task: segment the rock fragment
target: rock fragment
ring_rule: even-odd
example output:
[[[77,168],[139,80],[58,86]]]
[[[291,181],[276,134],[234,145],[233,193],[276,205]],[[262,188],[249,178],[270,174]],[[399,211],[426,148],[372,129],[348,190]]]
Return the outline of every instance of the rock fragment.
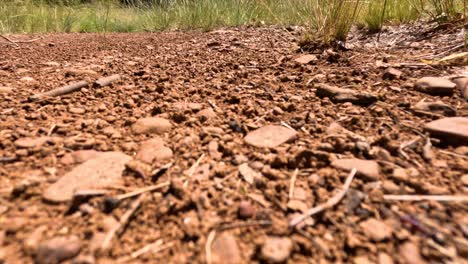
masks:
[[[0,94],[8,94],[13,92],[13,88],[6,86],[0,86]]]
[[[402,263],[413,264],[424,264],[428,263],[421,257],[419,249],[417,245],[418,244],[416,244],[412,242],[407,242],[403,244],[402,244],[399,249],[399,259]]]
[[[21,138],[15,141],[14,143],[16,147],[23,148],[33,148],[40,147],[51,140],[51,138],[46,136],[42,137],[38,137],[38,138],[27,137]]]
[[[462,97],[466,100],[468,100],[468,77],[458,77],[460,78],[455,78],[451,80],[456,84],[458,90],[460,90]]]
[[[71,164],[79,164],[91,159],[95,158],[101,153],[95,150],[78,150],[71,153],[68,153],[61,158],[61,163],[68,165]]]
[[[312,62],[317,61],[318,59],[315,55],[311,54],[305,54],[307,55],[302,55],[295,59],[294,61],[300,64],[308,64]]]
[[[262,258],[268,262],[273,263],[282,263],[286,261],[289,257],[292,251],[293,247],[293,243],[291,239],[286,237],[275,237],[270,236],[266,240],[264,244],[261,249],[261,254]]]
[[[226,233],[222,233],[221,235],[216,238],[213,242],[212,247],[212,263],[218,263],[216,264],[227,263],[232,264],[243,263],[241,253],[236,240],[235,237],[231,235]]]
[[[137,159],[146,163],[151,164],[155,162],[163,161],[167,161],[173,157],[173,153],[171,149],[165,146],[163,140],[159,138],[155,138],[144,141],[141,145],[140,148],[135,157]]]
[[[245,142],[250,145],[261,148],[274,148],[284,143],[294,140],[297,136],[297,132],[291,129],[282,126],[272,125],[268,125],[263,127],[249,133],[247,135],[244,139]]]
[[[254,183],[255,179],[259,179],[263,176],[262,175],[261,173],[256,171],[249,166],[248,163],[244,163],[239,166],[239,172],[240,174],[247,183],[252,184]]]
[[[247,219],[253,217],[255,213],[255,207],[248,201],[241,201],[239,205],[239,208],[238,212],[239,218],[243,219]]]
[[[455,90],[456,84],[447,79],[439,77],[423,77],[416,81],[415,86],[415,87],[418,91],[426,93],[432,95],[438,95],[440,96],[451,95],[453,94]]]
[[[84,114],[86,111],[86,109],[79,107],[70,107],[69,110],[70,113],[75,114]]]
[[[424,126],[424,130],[430,133],[431,136],[439,138],[445,142],[450,144],[459,145],[468,145],[468,117],[448,117],[433,121],[428,123]]]
[[[402,72],[401,71],[394,68],[388,68],[384,73],[382,77],[385,80],[389,80],[400,79]]]
[[[350,159],[338,159],[333,161],[331,165],[336,168],[341,170],[350,171],[354,168],[358,169],[357,170],[357,174],[366,178],[370,180],[378,180],[380,176],[380,165],[375,161],[352,158]]]
[[[456,113],[456,109],[451,106],[440,101],[431,102],[427,102],[421,101],[423,102],[419,102],[412,107],[412,110],[428,112],[440,114],[447,116],[456,116],[457,112]]]
[[[392,232],[393,232],[392,228],[382,221],[378,220],[374,218],[371,218],[367,220],[360,223],[359,225],[363,230],[364,234],[368,237],[373,241],[378,242],[388,239],[392,236]]]
[[[169,120],[163,118],[155,117],[147,117],[137,120],[137,122],[132,125],[132,129],[135,134],[163,134],[166,132],[170,131],[172,127],[172,125]]]
[[[81,249],[81,243],[78,237],[74,236],[69,237],[57,237],[43,242],[39,245],[35,255],[35,263],[40,264],[57,264],[68,259],[70,259],[77,255]]]
[[[197,113],[197,116],[200,120],[202,122],[208,121],[208,120],[216,118],[217,115],[216,115],[215,111],[211,108],[207,108],[202,110]]]
[[[43,196],[44,199],[50,202],[63,202],[71,200],[75,191],[85,189],[99,189],[108,187],[120,183],[122,177],[122,173],[125,168],[125,164],[131,160],[131,157],[120,152],[103,152],[97,157],[87,161],[77,166],[66,174],[44,191]]]
[[[322,98],[327,96],[332,102],[339,103],[350,102],[354,104],[359,105],[367,106],[372,104],[377,101],[377,97],[373,95],[366,93],[362,93],[354,90],[341,88],[324,84],[317,84],[316,87],[317,88],[316,93],[317,96]]]
[[[393,257],[391,257],[387,254],[383,252],[380,252],[378,255],[378,264],[394,264],[394,262],[392,258]]]

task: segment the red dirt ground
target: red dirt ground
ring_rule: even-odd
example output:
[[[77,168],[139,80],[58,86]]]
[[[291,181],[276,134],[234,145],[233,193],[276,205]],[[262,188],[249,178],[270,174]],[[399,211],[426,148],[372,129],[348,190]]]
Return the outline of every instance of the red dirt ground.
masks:
[[[416,35],[399,34],[390,29],[376,46],[375,36],[360,38],[356,35],[350,42],[352,50],[313,50],[318,60],[305,64],[294,61],[302,55],[297,49],[298,29],[285,30],[271,27],[222,29],[207,33],[181,32],[129,34],[49,34],[39,41],[14,45],[0,42],[0,212],[0,263],[57,263],[66,259],[67,263],[207,263],[282,263],[464,263],[468,254],[468,223],[466,202],[410,201],[387,200],[383,194],[464,195],[468,190],[468,163],[466,141],[447,146],[447,137],[430,140],[423,126],[456,110],[456,116],[466,117],[468,112],[466,101],[458,90],[450,95],[432,95],[415,90],[413,85],[420,77],[464,75],[463,66],[426,66],[418,59],[439,52],[461,38],[458,30],[419,40]],[[125,166],[120,183],[100,188],[108,192],[103,196],[93,196],[66,215],[71,203],[52,203],[44,198],[46,190],[69,171],[89,163],[95,153],[81,152],[83,160],[74,159],[70,154],[83,149],[122,152],[135,158]],[[362,166],[377,173],[356,175],[345,197],[336,205],[292,228],[287,225],[294,216],[328,200],[342,187],[349,173],[333,163],[345,157],[373,161]],[[297,135],[278,146],[262,148],[249,145],[244,138],[248,133],[267,125],[278,125],[297,131]],[[32,102],[27,99],[32,95],[81,80],[92,83],[98,78],[118,73],[123,78],[108,86],[96,88],[91,85],[77,92]],[[356,90],[358,95],[373,94],[375,102],[339,102],[315,93],[323,84]],[[110,212],[104,212],[103,203],[112,197],[143,187],[161,183],[170,185],[134,198],[124,200]],[[142,203],[111,241],[110,249],[100,249],[103,239],[136,200]],[[135,123],[141,118],[155,116],[169,120],[172,126],[157,125],[156,131],[136,133]],[[423,98],[427,102],[442,101],[447,112],[431,109],[426,111],[413,109]],[[160,243],[145,253],[130,259],[131,253],[160,239]],[[138,153],[144,145],[148,147],[149,162],[138,161]],[[400,76],[383,76],[390,66],[402,72]],[[151,146],[145,140],[160,137],[164,145]],[[335,123],[350,131],[334,133],[329,127]],[[165,165],[169,168],[158,173],[153,171]],[[12,39],[27,39],[27,36],[11,36]],[[63,236],[67,241],[49,241]],[[273,139],[283,137],[273,132]]]

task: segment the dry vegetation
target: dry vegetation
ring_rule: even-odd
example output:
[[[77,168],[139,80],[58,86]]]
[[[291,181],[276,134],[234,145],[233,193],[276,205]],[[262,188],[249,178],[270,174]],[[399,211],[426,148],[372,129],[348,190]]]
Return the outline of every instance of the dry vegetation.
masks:
[[[0,7],[0,32],[8,33],[55,32],[128,32],[145,31],[150,32],[169,29],[202,29],[207,30],[222,26],[279,24],[284,25],[304,25],[310,29],[310,36],[323,38],[326,42],[332,39],[344,40],[353,23],[368,28],[369,32],[378,32],[384,23],[405,23],[422,18],[436,19],[443,22],[461,18],[464,11],[464,0],[378,0],[374,1],[354,0],[350,1],[342,0],[202,0],[195,1],[187,0],[35,0],[5,0]]]

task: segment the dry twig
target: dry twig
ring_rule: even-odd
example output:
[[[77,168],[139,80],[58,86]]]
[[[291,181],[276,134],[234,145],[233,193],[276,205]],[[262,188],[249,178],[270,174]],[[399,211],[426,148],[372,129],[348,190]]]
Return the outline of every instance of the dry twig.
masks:
[[[17,47],[19,47],[19,45],[14,41],[10,39],[5,36],[0,34],[0,38],[1,38],[5,40],[11,44]]]
[[[294,195],[294,191],[296,179],[299,172],[300,171],[296,168],[294,171],[290,181],[289,196],[290,201],[292,198],[293,200]]]
[[[190,179],[196,171],[196,170],[198,167],[203,158],[204,158],[205,154],[203,153],[197,160],[189,169],[187,175],[188,176],[186,181],[185,182],[183,186],[184,188],[187,187],[188,183]]]
[[[207,240],[205,246],[206,262],[207,264],[211,264],[212,262],[212,252],[211,250],[212,244],[215,238],[216,232],[215,230],[212,230],[209,234],[207,238]]]
[[[119,74],[115,74],[110,76],[100,78],[94,82],[93,86],[96,87],[102,87],[107,86],[113,83],[113,82],[117,81],[121,79],[121,77]]]
[[[451,202],[468,202],[468,195],[385,195],[382,197],[386,200],[405,201],[421,201],[425,200],[430,201]]]
[[[285,127],[295,131],[295,129],[290,126],[290,125],[283,121],[281,121],[281,125],[283,125]]]
[[[309,209],[307,212],[297,217],[292,219],[289,224],[290,227],[294,227],[305,220],[307,218],[316,214],[329,208],[331,208],[337,204],[341,201],[347,192],[356,174],[357,171],[354,167],[347,177],[342,189],[325,203],[314,207]]]
[[[75,83],[74,83],[64,86],[45,92],[37,94],[34,95],[29,97],[29,101],[36,101],[42,99],[46,97],[51,97],[64,95],[70,93],[81,90],[83,88],[88,86],[88,83],[85,81],[80,81]]]
[[[129,222],[132,217],[140,206],[142,202],[145,197],[146,196],[142,195],[140,197],[131,203],[129,208],[128,209],[122,216],[118,224],[114,226],[109,231],[106,235],[101,246],[102,250],[106,250],[111,248],[113,238],[117,235],[121,235],[125,229]]]
[[[116,199],[120,201],[148,192],[156,191],[157,190],[166,187],[170,185],[170,182],[167,181],[159,184],[146,187],[135,190],[128,193],[122,194],[115,197]]]
[[[263,226],[268,226],[272,224],[272,222],[268,220],[258,220],[256,221],[238,222],[231,223],[229,224],[225,224],[218,227],[218,230],[222,231],[230,229],[243,227],[258,226],[256,225]]]
[[[118,259],[117,263],[129,262],[128,261],[138,258],[140,256],[149,252],[156,253],[165,249],[172,247],[174,244],[173,242],[168,243],[165,245],[163,245],[163,239],[159,239],[154,242],[149,244],[148,244],[141,248],[133,252],[128,256]]]

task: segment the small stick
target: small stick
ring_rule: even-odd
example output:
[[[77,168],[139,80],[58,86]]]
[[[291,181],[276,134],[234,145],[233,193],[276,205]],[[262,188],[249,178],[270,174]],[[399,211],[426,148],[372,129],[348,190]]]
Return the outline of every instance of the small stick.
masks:
[[[292,177],[291,178],[289,192],[289,198],[290,200],[293,199],[294,195],[294,191],[296,179],[298,174],[299,170],[296,168],[293,173]]]
[[[183,186],[184,188],[187,187],[188,183],[188,182],[195,172],[199,165],[202,159],[203,159],[205,155],[204,152],[190,168],[188,172],[187,179],[184,184]]]
[[[107,77],[104,77],[100,78],[94,82],[93,87],[102,87],[107,86],[111,84],[115,81],[117,81],[121,79],[121,77],[119,74],[115,74]]]
[[[10,108],[5,110],[1,112],[0,113],[1,114],[7,114],[11,112],[13,112],[14,108]]]
[[[64,95],[70,93],[81,90],[81,88],[87,87],[88,83],[85,81],[81,81],[74,83],[64,86],[45,92],[37,94],[34,95],[29,97],[29,101],[36,101],[46,97],[51,97]]]
[[[212,230],[209,234],[207,238],[207,240],[205,246],[206,262],[207,264],[211,264],[212,262],[212,254],[211,249],[213,242],[215,238],[216,232],[216,230]]]
[[[0,37],[3,38],[3,39],[17,47],[19,47],[19,45],[15,42],[5,36],[0,34]]]
[[[45,38],[42,36],[40,36],[40,37],[28,40],[19,40],[13,42],[15,43],[31,43]]]
[[[120,219],[119,223],[109,230],[105,237],[101,247],[102,249],[106,250],[110,248],[112,241],[115,235],[121,235],[125,229],[125,228],[132,217],[140,206],[142,202],[145,197],[146,196],[142,195],[140,197],[130,204],[130,206],[126,212],[124,213]]]
[[[425,200],[430,201],[451,202],[468,202],[468,195],[385,195],[382,197],[386,200],[403,201],[421,201]]]
[[[210,106],[214,108],[216,111],[218,108],[218,107],[215,103],[210,100],[206,101],[209,102],[207,103],[211,105]]]
[[[56,127],[56,125],[57,124],[53,123],[47,134],[47,136],[51,136],[51,135],[55,129]]]
[[[222,231],[235,228],[243,227],[258,226],[256,225],[264,226],[268,226],[272,224],[272,222],[268,220],[260,220],[256,221],[238,222],[219,226],[217,229],[220,231]]]
[[[336,195],[329,199],[326,203],[322,204],[319,205],[309,209],[306,213],[292,219],[289,224],[290,227],[294,227],[305,220],[305,219],[318,213],[322,211],[332,207],[339,203],[343,198],[347,192],[356,174],[357,170],[356,168],[353,168],[349,175],[347,177],[342,189]]]
[[[122,194],[115,197],[116,199],[120,201],[148,192],[150,192],[166,187],[170,185],[170,182],[167,181],[159,184],[146,187],[135,190],[128,193]]]
[[[269,208],[270,206],[270,204],[265,200],[260,199],[255,196],[255,194],[248,194],[247,197],[248,197],[261,205],[266,208]]]
[[[282,126],[283,125],[285,127],[295,131],[295,129],[293,128],[285,122],[283,121],[280,122]]]
[[[468,157],[468,156],[463,155],[456,153],[444,150],[439,150],[437,151],[445,154],[450,155],[461,158],[467,159]]]
[[[9,157],[10,156],[6,156],[4,157],[0,157],[0,163],[5,163],[12,162],[17,160],[17,157],[13,156]]]
[[[122,259],[117,260],[118,263],[126,262],[130,260],[135,259],[142,255],[155,249],[159,249],[159,247],[163,244],[163,240],[161,239],[159,239],[154,242],[149,244],[148,244],[141,248],[137,250],[132,252],[129,256],[121,258]]]

